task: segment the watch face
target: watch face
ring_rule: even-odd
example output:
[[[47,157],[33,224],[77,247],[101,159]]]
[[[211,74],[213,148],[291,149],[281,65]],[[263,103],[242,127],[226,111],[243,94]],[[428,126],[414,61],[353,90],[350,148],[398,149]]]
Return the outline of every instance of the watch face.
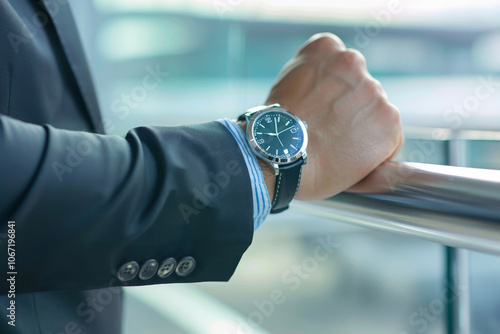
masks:
[[[252,144],[259,153],[269,160],[279,163],[288,163],[299,157],[301,153],[305,150],[305,144],[307,144],[307,134],[304,127],[299,120],[289,113],[277,110],[270,110],[257,116],[252,124],[251,132],[253,140]]]

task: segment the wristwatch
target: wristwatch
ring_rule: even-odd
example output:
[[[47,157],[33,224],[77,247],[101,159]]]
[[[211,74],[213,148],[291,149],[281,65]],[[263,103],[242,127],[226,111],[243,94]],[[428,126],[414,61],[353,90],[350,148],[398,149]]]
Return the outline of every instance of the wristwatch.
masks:
[[[277,104],[267,106],[261,106],[250,109],[239,117],[238,121],[246,121],[246,137],[254,154],[259,158],[269,163],[274,169],[276,177],[276,182],[274,198],[272,200],[271,213],[278,213],[288,209],[289,205],[299,188],[303,166],[307,160],[306,148],[308,143],[307,124]]]

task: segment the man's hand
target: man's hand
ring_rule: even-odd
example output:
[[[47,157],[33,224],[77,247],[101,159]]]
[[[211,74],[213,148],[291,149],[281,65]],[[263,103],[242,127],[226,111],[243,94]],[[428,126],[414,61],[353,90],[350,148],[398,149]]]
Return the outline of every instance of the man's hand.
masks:
[[[309,144],[307,149],[308,161],[304,167],[301,183],[296,198],[302,200],[311,200],[327,198],[347,189],[359,182],[380,164],[392,158],[404,142],[398,109],[387,101],[387,97],[379,82],[374,79],[367,71],[364,57],[358,51],[347,49],[338,36],[326,33],[314,35],[301,47],[296,55],[285,65],[271,91],[266,104],[280,103],[281,106],[308,123]],[[275,181],[273,173],[262,165],[267,184]],[[363,191],[362,183],[356,186],[356,191]]]

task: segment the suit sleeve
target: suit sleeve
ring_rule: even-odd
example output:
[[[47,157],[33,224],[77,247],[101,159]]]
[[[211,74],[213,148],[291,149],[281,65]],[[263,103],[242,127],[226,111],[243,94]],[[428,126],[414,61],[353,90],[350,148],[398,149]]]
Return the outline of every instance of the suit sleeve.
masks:
[[[252,194],[248,172],[240,150],[230,132],[218,122],[176,127],[141,127],[131,130],[125,138],[62,130],[24,123],[6,116],[0,116],[0,185],[1,267],[4,275],[8,270],[7,249],[8,221],[15,221],[15,249],[16,292],[55,290],[82,290],[113,286],[208,281],[226,281],[231,277],[242,255],[250,244],[253,236]],[[125,282],[117,280],[117,271],[125,262],[136,261],[140,265],[152,258],[160,262],[168,258],[180,259],[189,255],[197,261],[193,273],[183,277],[173,274],[163,279],[156,275],[148,280],[135,279]],[[8,292],[7,279],[1,279],[0,284],[3,293]]]

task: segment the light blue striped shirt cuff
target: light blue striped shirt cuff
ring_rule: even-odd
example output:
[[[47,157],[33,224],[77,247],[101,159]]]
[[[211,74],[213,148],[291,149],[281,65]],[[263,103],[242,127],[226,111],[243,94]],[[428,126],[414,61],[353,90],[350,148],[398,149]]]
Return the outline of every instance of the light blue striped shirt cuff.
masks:
[[[229,119],[225,118],[217,121],[221,123],[229,130],[235,139],[242,153],[247,166],[250,178],[253,197],[253,209],[254,231],[256,231],[266,218],[270,211],[271,205],[270,199],[261,169],[259,165],[256,157],[252,151],[244,133],[239,126]]]

